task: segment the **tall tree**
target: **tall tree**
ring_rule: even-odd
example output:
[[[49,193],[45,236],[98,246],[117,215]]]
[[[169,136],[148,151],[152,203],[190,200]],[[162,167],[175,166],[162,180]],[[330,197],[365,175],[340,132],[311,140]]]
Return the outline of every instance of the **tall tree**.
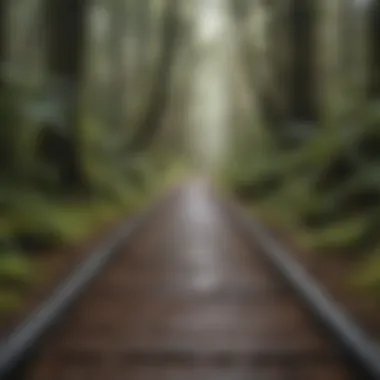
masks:
[[[291,33],[291,39],[293,43],[293,62],[291,75],[292,79],[292,117],[297,120],[302,121],[315,121],[317,116],[316,101],[315,96],[316,92],[315,79],[315,73],[313,69],[313,65],[315,54],[314,32],[315,18],[314,0],[293,0],[290,7],[291,13],[290,21]]]
[[[380,1],[372,1],[371,11],[369,15],[370,20],[369,21],[370,37],[369,35],[370,43],[370,57],[369,61],[370,67],[369,94],[371,97],[378,98],[380,97]]]
[[[126,89],[127,85],[126,80],[125,43],[126,38],[127,28],[130,16],[128,11],[127,6],[132,6],[124,1],[117,0],[110,4],[111,23],[109,33],[108,47],[109,61],[111,65],[111,83],[109,84],[110,96],[108,100],[109,102],[109,121],[113,129],[120,138],[120,133],[125,127],[125,115]]]
[[[65,110],[64,127],[67,136],[66,142],[61,144],[55,149],[64,156],[64,166],[61,173],[65,184],[72,187],[80,188],[85,186],[86,178],[81,155],[82,143],[82,137],[78,119],[79,91],[81,82],[84,59],[85,37],[85,19],[87,7],[87,0],[46,0],[47,49],[47,57],[48,69],[52,77],[55,93]]]
[[[0,88],[2,87],[3,81],[3,68],[5,57],[5,47],[6,41],[5,43],[6,32],[5,27],[6,29],[5,23],[6,9],[7,1],[5,0],[0,0]]]
[[[163,19],[161,41],[162,39],[161,56],[156,69],[154,81],[148,101],[147,110],[140,124],[137,129],[136,133],[132,138],[130,146],[132,151],[137,151],[142,150],[149,146],[159,129],[169,95],[170,87],[170,79],[176,54],[177,42],[181,32],[179,22],[179,4],[178,0],[166,0]]]

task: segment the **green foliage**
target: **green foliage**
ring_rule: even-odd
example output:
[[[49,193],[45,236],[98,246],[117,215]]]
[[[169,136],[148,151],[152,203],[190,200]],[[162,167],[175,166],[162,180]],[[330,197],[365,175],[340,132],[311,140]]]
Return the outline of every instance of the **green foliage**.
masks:
[[[15,252],[10,251],[8,252],[2,252],[0,259],[0,282],[8,281],[12,281],[23,282],[30,280],[31,270],[31,264],[22,254]]]
[[[21,307],[23,303],[23,295],[18,292],[14,290],[5,289],[1,289],[0,292],[0,310],[2,314],[6,314],[7,313],[15,310]]]
[[[368,226],[368,222],[367,218],[364,217],[360,218],[356,218],[346,219],[339,222],[329,224],[329,225],[309,232],[308,234],[304,234],[304,243],[314,251],[322,252],[341,252],[345,254],[356,250],[360,250],[367,236]]]
[[[358,274],[353,276],[353,283],[362,288],[366,291],[370,290],[370,293],[374,296],[377,301],[378,299],[378,295],[380,291],[380,257],[378,253],[379,252],[375,252],[372,257],[365,261],[359,269]]]
[[[227,180],[236,195],[248,202],[255,202],[255,210],[279,221],[297,232],[301,244],[313,252],[326,252],[330,254],[356,255],[368,261],[363,266],[359,282],[363,285],[380,289],[380,262],[376,253],[380,243],[377,232],[380,220],[380,107],[376,104],[369,106],[359,125],[353,120],[347,120],[344,126],[335,125],[321,129],[313,139],[291,150],[284,150],[267,140],[258,142],[249,155],[244,151],[244,159],[237,160],[230,169]]]
[[[94,195],[87,199],[64,198],[50,195],[38,189],[15,186],[1,187],[0,193],[0,312],[7,312],[21,305],[25,291],[25,285],[33,283],[36,270],[33,264],[34,258],[45,254],[50,254],[60,246],[86,238],[95,228],[124,214],[133,213],[159,192],[171,184],[187,172],[185,164],[170,157],[158,157],[154,155],[146,155],[135,159],[129,166],[125,173],[125,178],[108,185],[106,192],[100,193],[94,190]]]
[[[231,165],[227,171],[226,177],[228,183],[232,184],[233,188],[237,195],[243,199],[261,198],[276,190],[281,184],[284,162],[276,159],[276,150],[272,141],[265,139],[254,144],[250,151],[242,151],[231,160]]]
[[[27,17],[29,27],[16,36],[6,32],[10,56],[3,57],[7,62],[0,91],[0,311],[11,309],[19,305],[23,298],[25,284],[32,284],[38,271],[35,264],[54,252],[61,252],[56,248],[84,239],[97,227],[122,215],[134,213],[155,195],[188,171],[185,163],[163,152],[146,152],[129,144],[132,135],[141,131],[137,121],[152,113],[146,124],[147,132],[152,132],[151,127],[165,107],[161,107],[162,89],[169,88],[170,66],[163,57],[172,55],[171,34],[167,35],[168,28],[179,21],[173,7],[159,1],[149,2],[148,7],[144,2],[134,1],[120,7],[103,4],[109,12],[111,24],[102,29],[90,22],[85,45],[79,46],[80,37],[73,40],[64,30],[71,28],[71,18],[84,20],[85,7],[70,7],[71,17],[65,17],[59,22],[47,26]],[[128,33],[138,48],[130,50],[127,57],[120,51],[126,36],[122,33]],[[41,34],[48,33],[48,44],[38,44]],[[15,22],[19,22],[21,8],[14,9]],[[33,54],[24,54],[27,44],[32,45]],[[35,4],[33,17],[40,13],[40,5]],[[114,23],[115,19],[133,21],[126,24]],[[58,8],[52,7],[52,14],[60,18]],[[156,86],[154,74],[158,68],[160,76]],[[105,56],[111,52],[104,44],[111,46],[114,57]],[[27,55],[33,61],[21,62]],[[78,71],[79,66],[84,68],[83,75]],[[132,151],[138,151],[139,155],[132,155]]]
[[[7,311],[13,310],[21,306],[23,295],[31,281],[33,281],[33,266],[31,261],[18,246],[13,235],[11,226],[7,223],[5,219],[0,219],[0,314]]]
[[[17,114],[21,111],[16,103],[5,97],[0,103],[1,136],[0,141],[6,153],[1,162],[4,169],[0,186],[0,312],[5,313],[21,306],[28,289],[37,279],[36,259],[50,254],[63,245],[74,243],[81,239],[85,239],[95,228],[124,214],[133,213],[175,179],[174,172],[178,175],[180,163],[175,158],[161,152],[146,153],[133,157],[114,149],[113,144],[107,145],[107,128],[89,117],[81,127],[86,132],[84,158],[90,187],[85,196],[73,194],[63,189],[59,177],[58,161],[53,162],[39,154],[39,138],[44,131],[40,124],[29,123],[27,128],[21,124],[23,119]],[[21,171],[16,167],[23,162],[29,163]],[[60,157],[63,164],[66,158]],[[55,128],[51,124],[46,128]]]

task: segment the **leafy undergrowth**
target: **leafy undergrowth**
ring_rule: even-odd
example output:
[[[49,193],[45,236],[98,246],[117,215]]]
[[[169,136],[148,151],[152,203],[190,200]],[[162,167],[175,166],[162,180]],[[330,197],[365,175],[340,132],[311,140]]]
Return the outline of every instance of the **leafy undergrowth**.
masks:
[[[380,238],[377,231],[380,224],[380,106],[374,106],[363,119],[360,127],[347,124],[343,127],[336,126],[319,131],[314,138],[292,149],[286,148],[269,140],[259,144],[241,159],[237,159],[227,172],[225,180],[227,185],[239,199],[252,206],[252,211],[264,218],[274,220],[294,231],[301,245],[314,255],[338,255],[342,258],[355,259],[362,263],[357,273],[353,273],[349,281],[351,285],[362,287],[366,294],[372,294],[377,303],[380,295]]]
[[[12,185],[1,185],[0,193],[0,312],[6,314],[14,311],[22,305],[31,288],[38,283],[41,270],[38,266],[44,256],[54,254],[60,247],[83,240],[99,227],[125,215],[132,214],[152,201],[158,194],[163,192],[186,175],[188,171],[187,163],[170,156],[156,153],[129,160],[124,178],[98,168],[98,181],[94,180],[94,193],[84,199],[74,198],[66,198],[57,195],[53,196],[36,188]]]

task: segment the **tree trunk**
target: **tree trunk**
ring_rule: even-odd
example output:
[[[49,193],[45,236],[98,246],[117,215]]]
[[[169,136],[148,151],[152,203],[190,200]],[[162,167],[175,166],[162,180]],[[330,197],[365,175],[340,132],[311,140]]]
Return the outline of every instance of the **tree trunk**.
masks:
[[[315,19],[314,0],[294,0],[291,9],[290,25],[291,29],[291,38],[293,46],[293,62],[291,75],[292,81],[292,104],[291,117],[297,121],[304,121],[308,122],[317,120],[317,103],[315,97],[315,73],[313,64],[315,55],[314,33]]]
[[[47,42],[47,53],[48,69],[51,74],[57,96],[62,105],[65,109],[64,127],[72,144],[72,148],[67,156],[62,158],[65,162],[62,172],[62,179],[66,186],[78,189],[83,189],[86,185],[86,177],[81,155],[82,151],[82,139],[79,122],[79,92],[82,76],[83,56],[84,58],[85,19],[87,0],[46,0]]]
[[[0,0],[0,90],[3,86],[4,80],[3,74],[4,75],[5,54],[6,54],[5,50],[6,40],[6,32],[5,27],[6,29],[5,21],[7,0]]]
[[[370,55],[369,64],[370,66],[369,71],[370,75],[369,82],[369,87],[368,91],[371,98],[380,98],[380,1],[373,1],[373,8],[370,13],[369,18],[370,18],[369,23],[370,33],[369,40],[370,38],[369,45]]]
[[[154,138],[159,129],[165,109],[169,95],[170,87],[170,78],[175,57],[178,35],[180,31],[178,16],[178,0],[168,0],[166,6],[164,16],[162,34],[162,39],[163,43],[161,57],[157,69],[152,89],[149,96],[147,110],[140,125],[131,141],[130,147],[132,151],[139,151],[148,147]]]
[[[110,62],[112,68],[111,81],[109,84],[109,99],[106,101],[109,102],[109,120],[111,128],[122,140],[124,136],[119,136],[125,128],[124,124],[126,121],[125,115],[126,99],[126,73],[125,50],[125,38],[127,31],[126,25],[128,22],[126,5],[124,3],[116,1],[115,4],[111,5],[111,25],[109,35],[108,49]]]

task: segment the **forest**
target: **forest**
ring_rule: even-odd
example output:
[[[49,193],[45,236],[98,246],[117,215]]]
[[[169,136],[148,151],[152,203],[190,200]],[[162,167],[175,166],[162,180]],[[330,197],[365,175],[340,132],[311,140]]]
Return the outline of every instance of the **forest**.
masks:
[[[247,141],[243,149],[241,143],[231,161],[227,183],[254,214],[272,224],[287,231],[307,254],[328,264],[337,258],[340,267],[350,268],[343,280],[351,291],[357,291],[378,305],[380,286],[380,264],[378,230],[380,198],[379,186],[380,118],[380,44],[380,1],[309,1],[259,2],[241,1],[233,2],[232,12],[240,24],[245,24],[240,33],[247,78],[254,88],[257,107],[254,120],[257,124],[252,140]],[[257,29],[265,32],[258,35]]]
[[[110,1],[56,0],[47,2],[39,0],[4,1],[0,2],[1,29],[0,130],[0,309],[6,311],[19,307],[30,286],[44,281],[46,255],[51,255],[62,246],[69,246],[92,233],[106,223],[136,211],[182,172],[185,164],[170,147],[173,133],[166,130],[158,145],[154,136],[160,134],[170,90],[170,72],[182,39],[186,38],[185,20],[180,19],[177,1]]]
[[[263,1],[239,0],[204,1],[168,0],[0,0],[0,308],[4,314],[19,307],[30,288],[44,281],[46,256],[66,254],[62,247],[70,247],[109,223],[138,211],[175,182],[195,171],[206,171],[224,191],[234,195],[253,215],[291,234],[300,248],[328,263],[333,256],[354,269],[346,275],[347,286],[360,290],[378,304],[380,292],[380,241],[377,234],[380,216],[380,1],[306,0]]]

